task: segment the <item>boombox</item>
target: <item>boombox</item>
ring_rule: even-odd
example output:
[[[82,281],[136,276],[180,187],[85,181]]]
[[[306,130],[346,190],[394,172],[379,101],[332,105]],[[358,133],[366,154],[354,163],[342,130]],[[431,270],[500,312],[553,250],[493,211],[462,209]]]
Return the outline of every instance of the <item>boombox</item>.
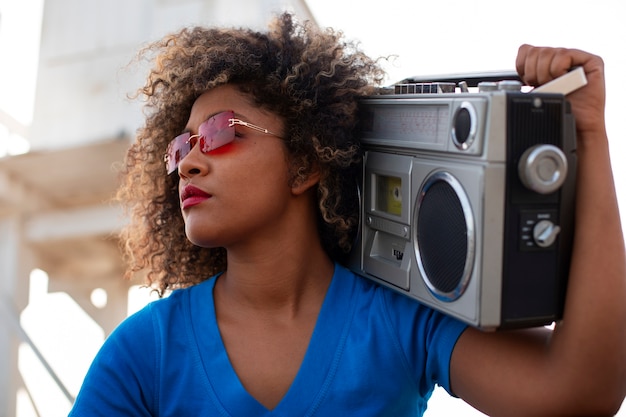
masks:
[[[361,188],[361,214],[360,229],[349,263],[353,271],[478,328],[489,330],[547,325],[562,317],[572,245],[576,164],[575,122],[564,94],[527,91],[518,79],[488,80],[469,85],[463,81],[442,79],[429,82],[414,79],[395,85],[391,91],[362,99],[359,135],[365,150]]]

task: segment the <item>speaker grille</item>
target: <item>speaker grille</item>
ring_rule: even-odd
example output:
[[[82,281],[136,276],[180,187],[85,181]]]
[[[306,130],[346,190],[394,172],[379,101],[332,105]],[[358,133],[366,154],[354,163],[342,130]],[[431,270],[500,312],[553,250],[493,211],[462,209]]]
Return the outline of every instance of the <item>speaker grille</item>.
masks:
[[[428,178],[430,179],[423,186],[416,216],[416,252],[419,266],[426,283],[435,296],[441,299],[449,301],[456,299],[463,293],[469,279],[473,262],[473,222],[469,203],[461,186],[449,173],[439,172]]]

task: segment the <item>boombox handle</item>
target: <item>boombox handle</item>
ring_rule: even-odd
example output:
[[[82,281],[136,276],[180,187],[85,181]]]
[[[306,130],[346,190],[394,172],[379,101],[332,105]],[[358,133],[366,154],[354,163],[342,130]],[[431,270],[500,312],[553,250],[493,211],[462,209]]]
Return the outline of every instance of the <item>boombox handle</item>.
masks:
[[[521,81],[519,75],[514,70],[507,70],[503,71],[479,72],[426,76],[415,76],[404,79],[395,84],[425,83],[446,82],[453,83],[458,85],[462,81],[466,82],[468,87],[477,87],[480,82],[496,82],[504,80],[510,80]]]

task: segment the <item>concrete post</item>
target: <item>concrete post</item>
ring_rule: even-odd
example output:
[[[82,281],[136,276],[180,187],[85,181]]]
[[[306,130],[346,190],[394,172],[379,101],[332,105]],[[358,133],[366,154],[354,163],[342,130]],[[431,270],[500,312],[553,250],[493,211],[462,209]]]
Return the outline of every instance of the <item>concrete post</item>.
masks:
[[[16,412],[16,395],[21,380],[18,370],[18,350],[20,342],[17,330],[19,314],[26,306],[28,301],[29,275],[32,264],[32,255],[22,241],[21,227],[22,223],[19,215],[12,215],[0,219],[0,321],[1,325],[0,330],[0,416],[13,417]]]

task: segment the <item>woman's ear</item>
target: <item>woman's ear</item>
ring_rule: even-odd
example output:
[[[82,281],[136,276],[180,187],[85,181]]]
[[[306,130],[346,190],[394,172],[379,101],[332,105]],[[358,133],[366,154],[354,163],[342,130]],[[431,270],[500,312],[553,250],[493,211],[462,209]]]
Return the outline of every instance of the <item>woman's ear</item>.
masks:
[[[309,172],[305,174],[300,173],[295,177],[291,186],[292,193],[295,195],[300,195],[304,193],[319,183],[320,177],[320,173],[318,168],[316,167]]]

